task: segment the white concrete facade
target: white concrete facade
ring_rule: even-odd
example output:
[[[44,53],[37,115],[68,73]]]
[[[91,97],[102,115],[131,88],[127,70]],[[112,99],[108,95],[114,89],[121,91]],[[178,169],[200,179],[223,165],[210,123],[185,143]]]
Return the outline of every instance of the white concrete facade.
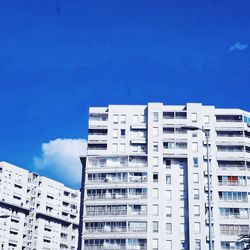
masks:
[[[9,249],[14,250],[25,249],[29,250],[40,249],[54,250],[63,249],[77,249],[78,243],[79,214],[80,204],[80,191],[71,189],[56,181],[27,171],[21,168],[5,162],[0,162],[0,249]]]
[[[196,131],[192,132],[181,129],[181,126],[188,125],[197,126],[210,132],[210,154],[209,159],[211,164],[213,240],[214,249],[218,250],[235,249],[242,249],[242,244],[237,242],[239,234],[249,232],[250,219],[249,215],[250,199],[250,131],[250,113],[237,109],[218,109],[213,106],[205,106],[199,103],[190,103],[180,106],[163,105],[162,103],[150,103],[146,105],[111,105],[101,108],[90,108],[89,117],[88,153],[83,165],[82,198],[82,250],[125,249],[173,250],[203,250],[208,249],[207,182],[207,175],[206,166],[207,162],[205,137],[203,131]]]

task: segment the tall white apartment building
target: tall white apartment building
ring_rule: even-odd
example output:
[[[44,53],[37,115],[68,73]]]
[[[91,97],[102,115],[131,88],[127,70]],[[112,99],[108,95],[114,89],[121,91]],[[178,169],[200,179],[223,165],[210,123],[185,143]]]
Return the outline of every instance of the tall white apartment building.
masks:
[[[222,109],[211,106],[205,106],[199,103],[191,103],[181,106],[172,106],[159,103],[150,103],[146,105],[110,105],[106,107],[89,108],[88,154],[86,158],[82,158],[83,167],[81,225],[82,250],[125,249],[132,250],[208,250],[208,185],[207,159],[211,164],[212,202],[212,235],[213,245],[215,250],[243,249],[243,243],[238,242],[238,234],[249,233],[250,217],[250,126],[250,113],[239,109]],[[188,131],[180,127],[186,125],[196,126],[209,132],[209,156],[206,155],[206,143],[204,133],[200,131]]]
[[[17,250],[21,249],[30,250],[40,250],[77,249],[78,243],[79,213],[80,208],[80,191],[71,189],[58,182],[48,178],[41,176],[5,162],[0,162],[0,250]]]

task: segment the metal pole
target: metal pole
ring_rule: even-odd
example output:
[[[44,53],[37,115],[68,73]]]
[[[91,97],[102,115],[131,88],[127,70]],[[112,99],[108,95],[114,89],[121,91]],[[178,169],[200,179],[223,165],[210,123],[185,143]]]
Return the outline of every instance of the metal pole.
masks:
[[[205,134],[206,140],[207,158],[207,164],[208,182],[208,212],[209,230],[209,250],[210,250],[214,249],[212,247],[212,216],[211,199],[211,184],[210,167],[209,150],[209,134],[206,130],[202,129],[201,129]]]

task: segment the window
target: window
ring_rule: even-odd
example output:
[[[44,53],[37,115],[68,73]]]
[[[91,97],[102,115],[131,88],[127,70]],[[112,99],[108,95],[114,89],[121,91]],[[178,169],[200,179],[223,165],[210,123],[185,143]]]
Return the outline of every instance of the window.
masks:
[[[192,122],[197,122],[197,113],[193,113],[192,112],[191,117]]]
[[[125,144],[120,144],[120,153],[125,153]]]
[[[158,157],[153,157],[153,165],[154,167],[158,167],[159,162],[158,161]]]
[[[166,184],[170,185],[171,183],[171,176],[172,175],[168,174],[166,176]]]
[[[118,114],[114,114],[113,117],[113,123],[116,124],[119,122],[119,115]]]
[[[193,183],[199,183],[199,174],[197,173],[193,173]]]
[[[198,167],[198,157],[193,157],[193,165],[194,167]]]
[[[186,224],[182,223],[180,225],[180,233],[184,233],[185,229],[185,225]]]
[[[153,188],[153,197],[154,199],[158,199],[158,188]]]
[[[210,122],[210,117],[207,115],[205,115],[204,118],[204,124],[209,124]]]
[[[198,205],[194,205],[194,215],[196,216],[200,216],[200,206]]]
[[[194,200],[199,200],[200,196],[199,193],[199,189],[194,189],[193,192],[194,196]]]
[[[197,142],[193,142],[192,145],[192,152],[198,152],[198,143]]]
[[[153,142],[153,150],[154,152],[158,152],[158,142]]]
[[[158,239],[153,239],[152,242],[153,250],[158,250]]]
[[[166,217],[172,217],[172,207],[171,206],[167,206],[166,209]]]
[[[172,250],[172,241],[171,240],[167,240],[166,243],[166,250]]]
[[[113,129],[112,134],[113,138],[118,138],[118,129]]]
[[[172,223],[166,223],[166,233],[168,234],[172,234]]]
[[[125,138],[126,130],[125,129],[121,129],[120,132],[120,134],[121,138]]]
[[[200,232],[200,223],[199,222],[195,222],[194,225],[194,230],[195,234],[199,234]]]
[[[158,232],[158,221],[153,221],[153,232]]]
[[[133,123],[136,124],[139,122],[139,116],[137,115],[133,115]]]
[[[121,124],[126,124],[126,115],[121,115],[120,119],[121,117]]]
[[[153,205],[153,214],[154,216],[158,216],[158,205]]]
[[[164,165],[165,165],[167,169],[171,169],[171,160],[167,159],[164,161]]]
[[[159,120],[159,113],[157,112],[153,112],[153,120],[154,122],[158,122]]]
[[[119,144],[115,143],[113,144],[112,145],[112,152],[114,153],[118,153],[118,145]]]
[[[201,250],[201,240],[197,239],[195,239],[195,250]]]
[[[158,182],[158,173],[153,173],[153,182]]]
[[[166,195],[165,196],[167,201],[171,201],[172,199],[172,197],[171,190],[166,190]]]
[[[153,127],[153,137],[158,137],[158,127]]]

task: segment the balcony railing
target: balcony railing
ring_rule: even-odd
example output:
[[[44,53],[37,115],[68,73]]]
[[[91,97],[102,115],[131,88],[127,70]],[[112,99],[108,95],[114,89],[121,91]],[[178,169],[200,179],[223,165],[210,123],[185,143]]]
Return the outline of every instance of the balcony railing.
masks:
[[[118,167],[124,168],[129,167],[147,167],[147,162],[134,162],[130,161],[128,164],[128,162],[124,163],[117,162],[117,164],[113,163],[111,164],[113,165],[110,165],[106,163],[102,164],[98,163],[90,163],[88,167],[93,168],[102,168],[109,167],[107,168]]]
[[[112,211],[88,211],[86,212],[86,216],[101,216],[106,215],[108,216],[112,215],[110,216],[117,215],[132,215],[130,216],[137,215],[146,215],[147,213],[146,211],[142,210],[134,210],[130,211],[122,210],[112,210],[114,211],[110,210]]]
[[[239,230],[235,231],[223,230],[221,230],[221,234],[226,235],[238,235],[236,236],[243,234],[248,234],[249,233],[248,229],[247,231],[237,231]]]
[[[85,228],[85,233],[103,233],[118,232],[127,232],[127,228],[125,227],[113,227],[106,226],[102,227],[89,227]]]
[[[240,202],[244,203],[242,202],[248,202],[247,196],[246,198],[239,199],[225,198],[219,198],[219,201],[222,202],[237,202],[242,203]]]
[[[134,245],[118,244],[105,244],[101,245],[86,245],[84,246],[84,250],[147,250],[147,246]]]
[[[247,214],[243,214],[245,215],[234,213],[236,214],[227,214],[221,215],[219,216],[223,219],[248,219],[249,217],[249,215]]]
[[[246,170],[246,166],[245,165],[231,164],[226,164],[224,165],[220,164],[219,166],[218,164],[218,168],[222,170],[231,170],[229,171],[238,170],[236,171],[241,170]]]
[[[136,232],[140,233],[143,232],[147,232],[147,229],[143,227],[133,227],[129,228],[125,227],[115,227],[106,226],[102,227],[89,227],[85,228],[85,233],[107,233],[114,232],[112,233],[129,232]]]
[[[86,214],[88,216],[95,216],[110,215],[127,215],[127,211],[125,210],[112,210],[114,211],[110,210],[112,211],[87,211]]]
[[[90,199],[127,199],[125,198],[131,199],[129,198],[134,199],[147,198],[147,195],[145,194],[137,194],[139,195],[133,194],[128,194],[130,195],[124,194],[99,194],[95,195],[87,195],[87,198]]]
[[[91,183],[117,183],[136,182],[141,182],[139,183],[147,182],[147,177],[139,176],[133,176],[121,178],[117,177],[112,177],[106,176],[108,177],[100,177],[88,179],[88,182]]]
[[[245,186],[247,185],[246,181],[243,182],[239,181],[220,181],[218,182],[219,186]]]

